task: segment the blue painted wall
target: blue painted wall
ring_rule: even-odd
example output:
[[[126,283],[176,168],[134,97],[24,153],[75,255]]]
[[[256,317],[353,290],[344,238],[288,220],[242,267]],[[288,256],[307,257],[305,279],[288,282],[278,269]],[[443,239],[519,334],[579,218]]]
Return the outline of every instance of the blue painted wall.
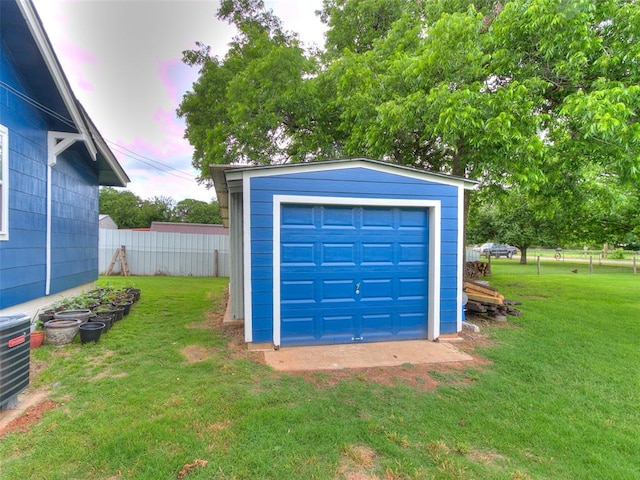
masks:
[[[459,253],[457,244],[458,206],[458,191],[457,187],[360,167],[311,172],[283,174],[252,178],[250,184],[251,196],[251,236],[252,306],[253,342],[270,342],[273,337],[272,325],[273,321],[273,220],[272,203],[274,194],[344,197],[431,200],[440,200],[442,204],[441,283],[441,316],[440,333],[455,333],[457,326],[457,266]]]
[[[99,212],[99,194],[96,174],[90,169],[85,161],[73,152],[66,152],[60,156],[52,174],[52,268],[51,293],[55,293],[96,280],[98,276]]]
[[[0,241],[0,309],[41,297],[45,294],[47,135],[53,124],[50,117],[0,84],[0,123],[9,129],[9,241]],[[97,279],[98,273],[98,178],[89,166],[90,159],[70,150],[58,158],[58,163],[53,170],[52,194],[53,198],[52,278],[51,294]],[[0,78],[4,84],[37,101],[41,100],[39,93],[30,90],[17,65],[12,53],[7,50],[5,43],[0,42]],[[68,112],[58,112],[67,116]]]

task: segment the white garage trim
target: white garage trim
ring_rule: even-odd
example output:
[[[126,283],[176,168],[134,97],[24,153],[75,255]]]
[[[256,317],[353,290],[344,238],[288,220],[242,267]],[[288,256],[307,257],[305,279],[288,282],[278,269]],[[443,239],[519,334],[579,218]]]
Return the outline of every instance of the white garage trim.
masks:
[[[457,255],[462,255],[462,257],[457,263],[457,283],[459,286],[463,285],[464,276],[464,272],[466,264],[466,250],[464,242],[464,200],[465,190],[461,188],[462,189],[458,189],[458,211],[457,215],[458,219],[457,232],[457,240],[458,250]],[[462,331],[462,316],[464,306],[462,300],[463,292],[463,288],[459,287],[457,293],[457,312],[456,329],[457,333]]]
[[[245,342],[250,344],[253,340],[252,311],[252,300],[251,249],[251,217],[250,186],[251,176],[242,176],[243,185],[242,189],[243,201],[243,207],[245,211],[243,217],[243,236],[244,254],[243,258],[244,270],[244,303],[245,331]]]
[[[275,346],[279,346],[281,342],[281,311],[280,268],[281,260],[280,249],[281,238],[280,234],[281,212],[281,204],[339,205],[352,206],[405,207],[413,207],[429,209],[429,259],[428,286],[427,339],[434,340],[440,335],[440,263],[441,241],[441,202],[437,200],[420,200],[377,198],[333,197],[289,195],[273,195],[273,202],[273,342]]]

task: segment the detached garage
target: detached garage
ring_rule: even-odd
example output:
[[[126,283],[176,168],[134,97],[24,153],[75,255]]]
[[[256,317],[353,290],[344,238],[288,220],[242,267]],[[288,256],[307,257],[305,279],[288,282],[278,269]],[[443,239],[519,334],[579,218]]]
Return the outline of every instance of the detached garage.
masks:
[[[308,345],[424,339],[435,340],[442,334],[455,334],[462,329],[462,280],[464,260],[462,256],[463,206],[464,190],[472,188],[475,182],[367,159],[345,160],[260,167],[213,166],[211,170],[223,218],[230,228],[231,252],[231,278],[230,305],[232,318],[244,320],[246,343],[270,343],[275,346]]]

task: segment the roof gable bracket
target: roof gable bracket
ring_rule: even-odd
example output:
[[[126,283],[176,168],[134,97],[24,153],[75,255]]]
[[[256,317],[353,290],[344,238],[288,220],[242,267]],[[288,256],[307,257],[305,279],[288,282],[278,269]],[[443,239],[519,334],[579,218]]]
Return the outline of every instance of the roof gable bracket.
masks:
[[[77,141],[82,141],[86,142],[87,146],[94,161],[96,160],[96,155],[97,153],[93,147],[92,142],[89,142],[86,135],[73,133],[64,132],[48,131],[48,164],[53,167],[56,163],[58,155],[62,154],[63,152]]]

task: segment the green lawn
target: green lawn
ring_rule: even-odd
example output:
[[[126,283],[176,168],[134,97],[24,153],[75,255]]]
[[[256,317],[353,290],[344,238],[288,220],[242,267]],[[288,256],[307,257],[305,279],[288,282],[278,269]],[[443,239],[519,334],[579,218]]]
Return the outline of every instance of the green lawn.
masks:
[[[227,336],[206,327],[206,312],[217,310],[227,281],[219,279],[157,277],[101,278],[101,283],[134,285],[142,289],[142,300],[97,344],[45,347],[34,351],[33,360],[47,365],[34,383],[51,386],[51,396],[58,404],[27,432],[9,434],[0,441],[0,479],[176,479],[185,465],[201,460],[208,462],[187,472],[185,479],[605,479],[634,479],[640,471],[640,301],[640,276],[612,267],[600,267],[591,275],[566,263],[544,265],[544,275],[537,275],[535,265],[521,266],[512,260],[493,260],[491,283],[511,299],[522,301],[522,317],[509,317],[509,324],[487,327],[492,344],[477,351],[492,363],[468,371],[431,372],[441,386],[429,392],[402,384],[392,387],[374,383],[363,374],[321,387],[300,376],[279,373],[229,351]],[[188,362],[183,352],[188,348],[203,354],[203,361]]]

